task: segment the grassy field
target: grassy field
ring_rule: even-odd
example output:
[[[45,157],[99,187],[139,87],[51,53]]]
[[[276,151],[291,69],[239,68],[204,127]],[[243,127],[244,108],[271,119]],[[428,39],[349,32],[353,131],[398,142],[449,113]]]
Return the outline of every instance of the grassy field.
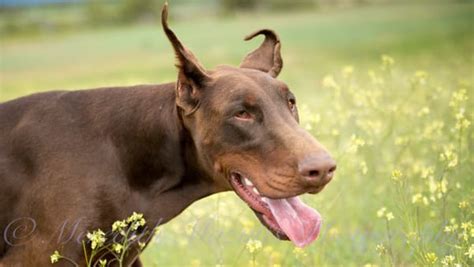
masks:
[[[263,27],[274,28],[281,36],[285,66],[280,78],[288,83],[298,98],[303,126],[312,132],[332,153],[339,162],[335,180],[320,195],[304,197],[305,201],[318,209],[325,220],[319,240],[303,250],[294,248],[290,243],[276,240],[258,221],[250,210],[231,192],[213,196],[194,204],[180,216],[160,229],[152,244],[143,252],[145,266],[428,266],[474,266],[474,152],[473,110],[474,4],[470,2],[426,5],[391,5],[282,14],[249,14],[224,19],[212,18],[170,22],[184,42],[208,68],[224,63],[237,65],[246,52],[257,46],[260,40],[244,43],[242,37],[254,30]],[[103,86],[173,81],[176,76],[171,48],[158,26],[143,25],[111,29],[83,30],[77,33],[53,34],[31,38],[5,38],[1,40],[0,59],[0,102],[35,92],[56,89],[76,89]]]

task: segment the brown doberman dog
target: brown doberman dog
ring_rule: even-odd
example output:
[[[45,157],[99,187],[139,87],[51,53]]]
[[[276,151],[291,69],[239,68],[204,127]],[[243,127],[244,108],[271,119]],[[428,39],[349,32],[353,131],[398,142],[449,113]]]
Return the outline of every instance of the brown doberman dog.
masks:
[[[53,251],[57,249],[83,266],[84,258],[80,241],[72,240],[58,244],[58,235],[67,232],[83,233],[97,228],[106,229],[116,220],[125,218],[134,211],[142,213],[150,225],[163,224],[175,217],[193,202],[212,194],[232,190],[254,211],[262,223],[278,238],[291,240],[295,245],[302,247],[310,243],[318,236],[322,217],[297,197],[304,193],[319,193],[332,178],[337,165],[322,145],[298,124],[298,115],[295,98],[285,83],[276,79],[283,66],[280,50],[280,40],[272,30],[264,29],[249,35],[246,41],[260,35],[266,36],[261,46],[246,56],[239,67],[219,66],[213,70],[204,69],[193,54],[185,48],[167,24],[167,5],[162,14],[163,28],[175,51],[177,59],[178,77],[175,83],[40,93],[0,104],[0,230],[3,235],[0,244],[0,266],[47,266]],[[129,252],[126,265],[140,266],[137,253]]]

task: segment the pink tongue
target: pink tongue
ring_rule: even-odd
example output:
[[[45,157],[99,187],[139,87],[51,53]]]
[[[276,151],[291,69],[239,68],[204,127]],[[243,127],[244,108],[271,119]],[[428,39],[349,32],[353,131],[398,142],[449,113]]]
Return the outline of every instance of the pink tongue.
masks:
[[[293,198],[279,199],[273,199],[263,198],[264,202],[267,203],[272,213],[278,224],[285,233],[294,244],[299,247],[304,247],[312,242],[318,237],[322,220],[320,214],[315,210],[305,204],[297,197],[291,197]]]

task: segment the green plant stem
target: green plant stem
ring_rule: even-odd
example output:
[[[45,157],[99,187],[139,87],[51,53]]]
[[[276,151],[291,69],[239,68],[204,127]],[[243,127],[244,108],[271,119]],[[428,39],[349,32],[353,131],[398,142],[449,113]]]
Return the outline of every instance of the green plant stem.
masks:
[[[393,253],[392,244],[392,235],[390,229],[389,221],[387,219],[386,221],[387,238],[388,240],[388,249],[390,262],[390,266],[394,266],[395,262]]]
[[[80,265],[75,262],[75,261],[68,257],[64,256],[63,257],[61,254],[60,259],[63,259],[69,262],[75,266],[77,267]]]
[[[89,266],[89,261],[87,253],[86,244],[85,246],[85,242],[86,241],[82,240],[82,245],[84,256],[85,256],[86,266]]]

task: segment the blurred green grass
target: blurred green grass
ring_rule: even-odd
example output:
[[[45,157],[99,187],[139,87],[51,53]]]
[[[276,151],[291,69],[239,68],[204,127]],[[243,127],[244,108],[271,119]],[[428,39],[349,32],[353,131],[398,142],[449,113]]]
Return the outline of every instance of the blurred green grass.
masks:
[[[245,43],[241,38],[254,30],[266,27],[274,29],[281,35],[285,66],[280,78],[288,84],[296,94],[302,111],[303,122],[336,157],[339,162],[337,177],[320,195],[303,197],[321,212],[325,221],[321,238],[303,252],[294,249],[290,243],[277,241],[260,224],[249,209],[232,193],[221,194],[199,201],[170,223],[162,227],[155,241],[144,251],[145,266],[214,266],[221,263],[227,266],[248,266],[251,257],[245,248],[248,239],[262,240],[264,247],[257,258],[263,266],[361,266],[368,263],[386,266],[390,261],[378,256],[374,246],[385,240],[385,224],[377,221],[375,213],[382,206],[394,206],[398,200],[389,193],[394,190],[386,177],[393,168],[423,161],[418,156],[429,162],[437,158],[444,144],[450,144],[452,140],[446,137],[434,149],[427,142],[400,151],[392,144],[397,137],[404,137],[415,140],[422,134],[415,127],[440,119],[448,124],[447,102],[460,83],[473,84],[473,24],[474,6],[472,2],[438,2],[431,4],[376,5],[344,9],[282,13],[250,13],[227,18],[215,17],[176,21],[170,23],[182,40],[209,69],[220,63],[237,65],[245,54],[256,47],[261,40]],[[37,36],[33,38],[6,38],[1,40],[0,55],[0,102],[27,94],[54,89],[77,89],[104,86],[167,82],[175,79],[174,55],[158,23],[154,25],[137,25]],[[380,71],[380,56],[389,53],[396,61],[392,76],[383,78],[391,84],[385,86],[386,92],[373,91],[368,70]],[[405,266],[420,264],[416,254],[405,245],[402,229],[397,229],[394,244],[397,264]],[[354,80],[343,80],[341,87],[348,91],[341,94],[351,100],[337,98],[332,91],[322,85],[322,81],[330,74],[337,79],[342,79],[341,69],[348,65],[353,66]],[[464,168],[456,172],[465,188],[452,199],[463,199],[472,189],[472,168]],[[424,70],[434,82],[417,91],[409,84],[416,70]],[[346,150],[353,134],[363,137],[367,145],[356,154],[348,154]],[[361,108],[354,99],[363,98],[372,99],[375,92],[383,95],[380,106]],[[357,122],[362,118],[379,125],[381,133],[363,131]],[[430,107],[432,118],[419,118],[414,116],[423,105]],[[429,240],[435,225],[427,214],[424,230]],[[434,243],[425,245],[439,253],[446,253],[444,245]],[[402,111],[395,117],[387,110],[394,104],[400,105]],[[401,214],[395,213],[395,223],[401,225]],[[473,161],[469,153],[462,158],[468,164]],[[369,169],[364,173],[359,170],[363,161]],[[437,95],[437,100],[431,100],[430,95]],[[472,90],[467,92],[472,101]]]
[[[195,52],[206,67],[211,68],[218,64],[238,64],[246,52],[254,48],[260,40],[249,44],[242,41],[243,36],[258,28],[271,27],[281,35],[285,62],[285,68],[281,79],[289,81],[293,89],[304,94],[308,86],[315,87],[322,75],[338,68],[343,64],[356,64],[364,68],[378,61],[381,53],[390,53],[408,68],[414,60],[418,63],[418,68],[430,68],[433,53],[447,67],[455,67],[464,56],[465,51],[472,49],[472,4],[437,4],[430,5],[387,5],[331,11],[281,14],[262,14],[244,15],[228,19],[222,18],[201,19],[194,21],[171,22],[173,26],[185,44]],[[10,99],[22,94],[54,89],[71,89],[140,83],[158,83],[175,79],[172,51],[158,23],[154,25],[141,25],[95,30],[84,30],[80,32],[41,36],[34,39],[2,39],[0,65],[1,85],[0,100]]]

